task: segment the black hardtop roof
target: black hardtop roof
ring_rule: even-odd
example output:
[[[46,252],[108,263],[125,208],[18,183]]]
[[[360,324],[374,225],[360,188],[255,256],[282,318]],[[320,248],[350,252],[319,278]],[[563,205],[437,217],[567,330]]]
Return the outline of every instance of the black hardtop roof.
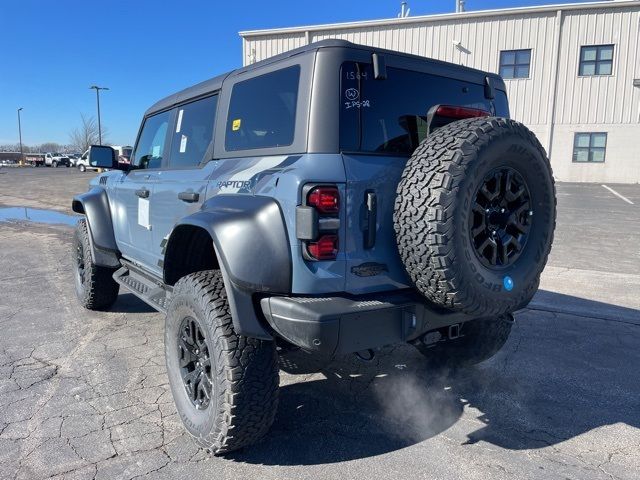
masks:
[[[460,65],[411,54],[353,43],[345,40],[335,39],[328,39],[309,44],[268,58],[244,67],[230,71],[199,83],[164,98],[153,105],[145,112],[145,116],[164,110],[182,102],[202,96],[220,89],[228,76],[245,72],[297,55],[312,53],[321,48],[338,47],[363,50],[427,61],[448,66],[471,71],[496,78],[502,84],[502,79],[496,74],[483,71]]]

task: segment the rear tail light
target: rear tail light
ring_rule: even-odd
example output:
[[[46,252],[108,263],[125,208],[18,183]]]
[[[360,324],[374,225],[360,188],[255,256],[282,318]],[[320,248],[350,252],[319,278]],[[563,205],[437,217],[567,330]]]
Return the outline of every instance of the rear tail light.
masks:
[[[336,258],[338,250],[338,235],[323,235],[318,240],[307,244],[307,249],[310,256],[317,260],[332,260]]]
[[[481,109],[466,107],[444,105],[440,105],[436,110],[435,115],[451,118],[460,119],[490,116],[490,112],[485,110]]]
[[[323,186],[314,188],[307,194],[307,204],[316,208],[320,213],[337,213],[339,210],[339,190],[335,187],[330,187]]]
[[[336,185],[318,185],[308,184],[302,188],[302,204],[296,207],[296,237],[302,241],[302,255],[306,261],[320,261],[335,260],[338,255],[340,222],[339,214],[340,210],[340,191]]]

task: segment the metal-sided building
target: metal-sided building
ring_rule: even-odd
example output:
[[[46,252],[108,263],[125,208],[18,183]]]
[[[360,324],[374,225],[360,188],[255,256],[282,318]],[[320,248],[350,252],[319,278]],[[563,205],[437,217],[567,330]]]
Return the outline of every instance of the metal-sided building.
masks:
[[[504,77],[510,100],[511,115],[534,131],[549,153],[556,178],[563,181],[640,183],[640,126],[640,0],[617,0],[605,2],[570,4],[468,12],[290,28],[239,32],[243,41],[243,61],[245,65],[315,41],[333,38],[425,56],[499,73]]]

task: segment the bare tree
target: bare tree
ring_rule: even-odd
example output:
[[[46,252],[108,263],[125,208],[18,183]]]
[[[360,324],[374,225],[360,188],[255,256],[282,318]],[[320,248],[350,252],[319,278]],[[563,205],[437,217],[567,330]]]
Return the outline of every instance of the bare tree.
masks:
[[[44,143],[39,146],[39,150],[44,153],[49,152],[59,152],[62,150],[62,146],[59,144],[55,142],[47,142],[45,143]]]
[[[91,145],[98,144],[99,140],[98,127],[97,123],[94,117],[87,117],[83,114],[81,114],[81,126],[75,129],[69,134],[70,142],[74,149],[80,152],[85,152]],[[108,131],[103,124],[102,129],[103,144],[107,144],[106,137],[108,135]]]

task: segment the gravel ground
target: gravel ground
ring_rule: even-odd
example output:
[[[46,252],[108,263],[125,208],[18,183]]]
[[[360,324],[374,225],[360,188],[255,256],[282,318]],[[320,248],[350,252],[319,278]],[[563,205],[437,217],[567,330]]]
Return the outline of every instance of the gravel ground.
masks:
[[[19,479],[243,478],[247,479],[378,478],[498,479],[502,478],[637,479],[640,474],[640,261],[640,186],[609,185],[635,203],[628,204],[598,185],[560,184],[558,229],[554,249],[539,292],[531,307],[519,313],[511,338],[496,358],[459,373],[429,371],[415,349],[404,345],[385,349],[369,364],[349,356],[318,375],[294,376],[281,373],[281,401],[274,428],[261,443],[223,458],[209,457],[186,436],[174,409],[164,367],[163,317],[124,291],[110,312],[88,312],[79,307],[74,296],[69,248],[71,228],[22,222],[0,222],[0,478]],[[0,174],[0,207],[21,206],[69,211],[70,195],[84,190],[91,175],[62,169],[1,169]]]

